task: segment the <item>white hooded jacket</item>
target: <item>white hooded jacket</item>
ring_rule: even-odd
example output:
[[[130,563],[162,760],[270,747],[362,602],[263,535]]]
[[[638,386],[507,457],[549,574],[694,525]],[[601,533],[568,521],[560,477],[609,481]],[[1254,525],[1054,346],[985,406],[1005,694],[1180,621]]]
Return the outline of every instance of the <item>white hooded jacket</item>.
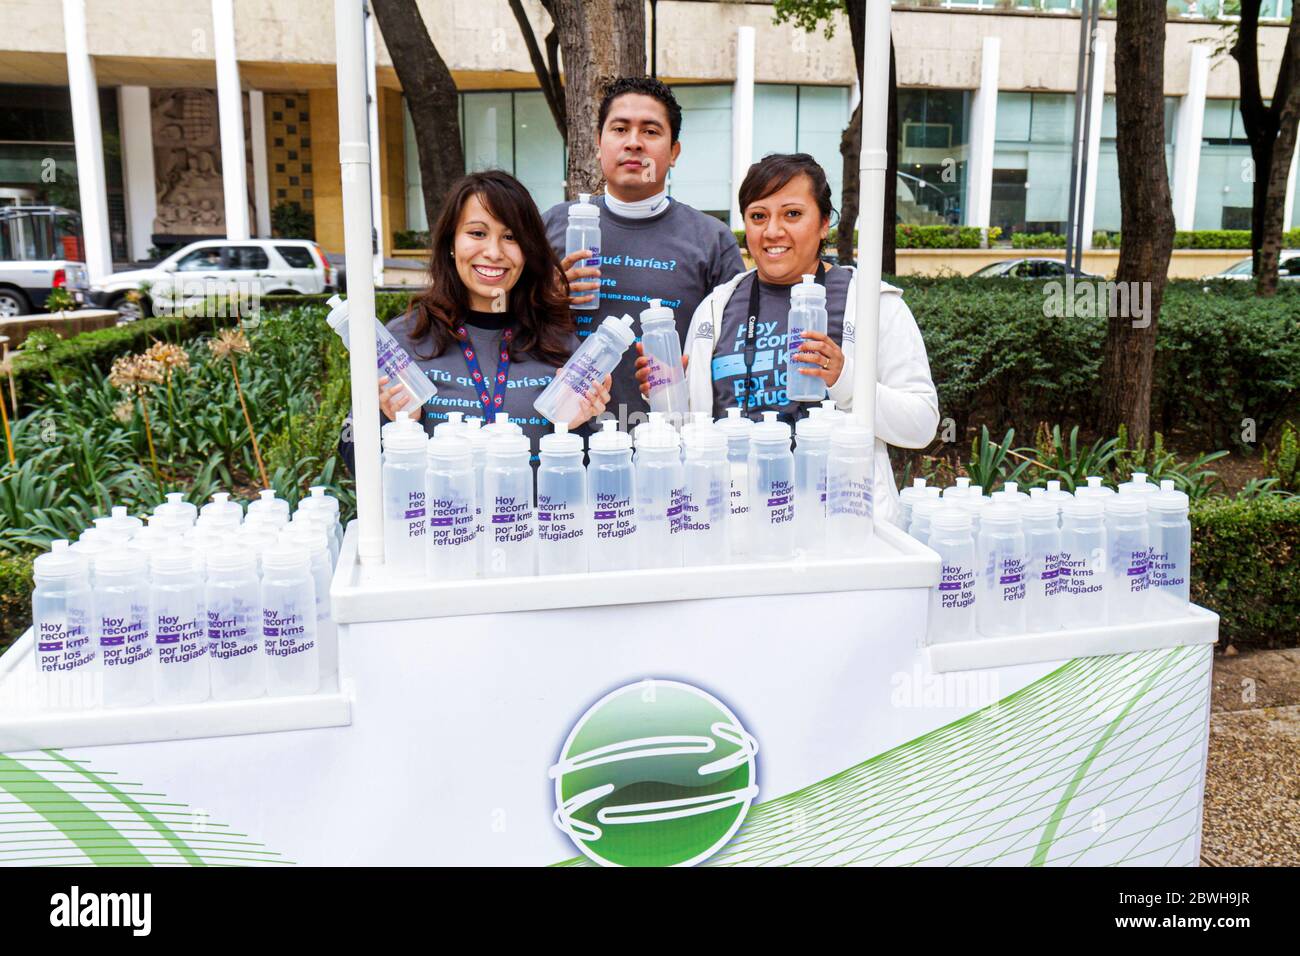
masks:
[[[880,310],[876,385],[874,507],[877,520],[899,521],[898,497],[886,444],[907,448],[925,448],[933,438],[939,421],[937,394],[931,377],[925,346],[914,318],[902,298],[902,290],[882,282]],[[691,320],[683,350],[689,358],[687,377],[691,412],[705,411],[717,418],[713,403],[712,361],[723,313],[739,282],[755,270],[747,271],[716,287],[697,308]],[[852,277],[846,294],[843,342],[845,366],[829,394],[840,410],[852,411],[855,338],[853,324],[856,313],[856,271]]]

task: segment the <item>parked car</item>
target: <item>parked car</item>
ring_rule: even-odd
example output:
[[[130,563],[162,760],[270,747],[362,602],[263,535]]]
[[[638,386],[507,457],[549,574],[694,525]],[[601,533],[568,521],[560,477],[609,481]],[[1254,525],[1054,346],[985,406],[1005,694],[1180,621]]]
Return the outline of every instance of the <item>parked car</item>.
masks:
[[[74,211],[55,206],[10,206],[0,208],[0,319],[42,311],[49,295],[56,288],[66,288],[78,304],[85,302],[89,290],[88,275],[84,262],[80,216]]]
[[[152,267],[116,273],[91,289],[92,303],[117,310],[124,321],[130,321],[157,312],[198,304],[213,296],[259,297],[266,295],[298,295],[317,294],[334,290],[334,268],[316,243],[308,240],[279,239],[223,240],[198,241],[181,248]],[[128,296],[131,291],[144,289],[142,297]]]
[[[1253,257],[1244,259],[1230,267],[1222,272],[1205,276],[1202,281],[1226,279],[1233,280],[1245,280],[1254,278]],[[1282,250],[1279,256],[1279,279],[1291,281],[1300,280],[1300,250]]]
[[[1006,260],[990,264],[972,273],[972,277],[997,277],[1027,279],[1062,279],[1068,274],[1063,261],[1040,257],[1031,257]],[[1077,279],[1101,279],[1097,275],[1081,272],[1074,277]]]

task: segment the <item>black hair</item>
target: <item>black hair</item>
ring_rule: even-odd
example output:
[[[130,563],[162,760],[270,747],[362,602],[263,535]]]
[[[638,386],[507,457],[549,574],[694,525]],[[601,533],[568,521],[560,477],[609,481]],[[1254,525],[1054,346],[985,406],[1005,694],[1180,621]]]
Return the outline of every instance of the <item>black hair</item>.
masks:
[[[824,169],[811,155],[804,153],[789,154],[770,154],[750,167],[738,191],[738,203],[742,213],[748,205],[777,192],[799,174],[807,175],[810,180],[812,192],[823,220],[830,221],[833,211],[830,187]]]
[[[612,103],[618,97],[629,94],[638,94],[647,96],[657,100],[665,107],[669,122],[672,143],[676,143],[679,138],[682,122],[682,111],[670,88],[659,80],[649,76],[623,76],[613,80],[605,87],[599,109],[597,134],[603,129]]]

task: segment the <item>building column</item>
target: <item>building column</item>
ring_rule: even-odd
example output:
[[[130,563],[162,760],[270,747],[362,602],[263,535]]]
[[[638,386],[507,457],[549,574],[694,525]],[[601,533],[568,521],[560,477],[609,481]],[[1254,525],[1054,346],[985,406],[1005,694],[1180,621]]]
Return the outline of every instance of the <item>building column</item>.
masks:
[[[1087,165],[1080,216],[1082,227],[1082,251],[1091,250],[1095,209],[1095,201],[1099,161],[1099,154],[1105,87],[1107,45],[1103,36],[1097,35],[1094,41],[1091,65],[1093,94],[1089,102],[1088,141],[1084,144]]]
[[[1195,210],[1209,69],[1210,52],[1206,44],[1191,44],[1189,77],[1187,93],[1180,102],[1175,123],[1173,175],[1173,210],[1177,229],[1186,231],[1194,229]]]
[[[390,241],[386,234],[383,210],[381,178],[380,131],[378,115],[377,58],[374,15],[369,3],[365,5],[366,73],[368,112],[367,122],[370,158],[372,227],[375,238],[375,254],[373,269],[376,285],[383,284],[384,258]]]
[[[150,89],[142,86],[121,86],[118,90],[122,159],[129,234],[129,256],[136,261],[147,259],[152,245],[152,231],[157,213],[157,191],[152,136],[152,123]]]
[[[965,225],[987,229],[990,224],[995,141],[1000,53],[1000,37],[991,36],[983,38],[980,81],[972,101],[970,142],[967,175],[967,198],[965,214]]]
[[[226,235],[228,239],[241,240],[250,238],[245,161],[246,163],[242,96],[235,43],[233,0],[212,0],[214,50],[216,69]]]
[[[1296,227],[1295,207],[1295,197],[1298,172],[1300,172],[1300,146],[1293,150],[1292,159],[1289,171],[1285,201],[1283,225],[1284,230],[1289,230]]]
[[[249,91],[249,114],[254,186],[254,201],[257,236],[265,238],[271,237],[272,231],[270,213],[269,181],[264,102],[263,91]]]
[[[737,29],[736,42],[736,74],[733,92],[732,139],[732,174],[730,186],[730,225],[733,230],[744,228],[743,214],[739,207],[737,192],[753,160],[754,77],[755,73],[755,28],[748,26],[742,26]]]
[[[112,274],[112,251],[108,219],[101,122],[95,68],[88,50],[84,0],[63,0],[65,44],[83,235],[85,248],[84,253],[89,280],[94,283]]]

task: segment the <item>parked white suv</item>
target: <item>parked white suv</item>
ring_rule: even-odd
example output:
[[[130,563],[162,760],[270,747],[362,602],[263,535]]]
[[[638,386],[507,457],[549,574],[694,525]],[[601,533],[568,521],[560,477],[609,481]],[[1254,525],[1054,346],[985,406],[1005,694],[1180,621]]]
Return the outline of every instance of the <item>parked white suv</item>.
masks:
[[[92,286],[90,298],[98,306],[116,309],[126,322],[157,312],[177,311],[215,296],[258,297],[268,295],[302,295],[323,293],[334,289],[334,270],[318,245],[310,240],[279,239],[223,240],[202,240],[181,248],[151,268],[119,272]],[[127,293],[145,288],[145,294],[137,299]]]

